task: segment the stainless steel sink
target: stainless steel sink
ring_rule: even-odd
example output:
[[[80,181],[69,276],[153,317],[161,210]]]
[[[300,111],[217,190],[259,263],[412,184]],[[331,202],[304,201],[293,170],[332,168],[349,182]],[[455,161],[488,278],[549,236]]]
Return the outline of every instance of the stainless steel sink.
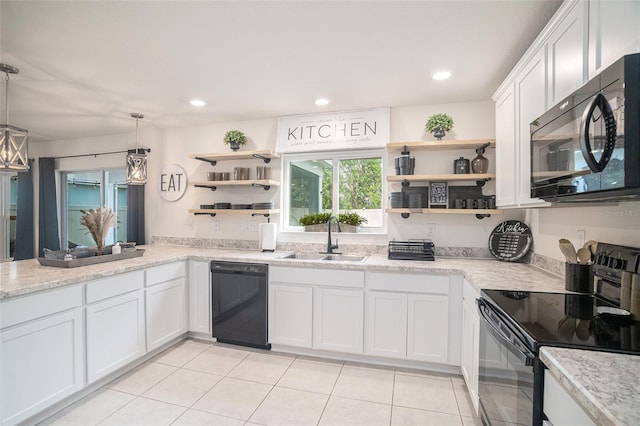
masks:
[[[306,252],[295,252],[281,257],[281,259],[308,260],[332,261],[347,262],[362,262],[369,257],[366,255],[358,255],[336,254],[308,253]]]
[[[287,259],[308,260],[322,260],[325,256],[325,254],[317,253],[295,252],[284,256],[280,258],[283,259]]]
[[[368,255],[357,255],[335,254],[328,254],[322,260],[326,261],[330,261],[353,262],[362,262],[367,259]]]

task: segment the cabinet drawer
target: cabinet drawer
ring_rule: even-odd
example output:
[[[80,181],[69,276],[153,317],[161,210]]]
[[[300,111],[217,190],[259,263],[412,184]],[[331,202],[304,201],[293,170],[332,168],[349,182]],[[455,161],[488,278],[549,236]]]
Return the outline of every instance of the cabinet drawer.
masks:
[[[185,271],[186,269],[185,262],[175,262],[166,265],[158,266],[150,268],[146,270],[146,286],[150,286],[156,284],[185,276]]]
[[[367,275],[367,288],[372,290],[402,292],[411,292],[435,294],[449,294],[450,280],[449,275],[443,274],[401,273],[389,272],[369,272]]]
[[[89,282],[87,285],[87,303],[90,303],[136,290],[142,288],[144,284],[144,270],[115,275],[110,277]]]
[[[337,287],[364,288],[364,271],[325,269],[303,268],[293,268],[272,266],[269,270],[269,281],[273,282],[312,285],[319,285]]]
[[[82,305],[82,285],[74,285],[66,287],[25,296],[0,303],[0,322],[2,329],[10,326],[74,308]]]

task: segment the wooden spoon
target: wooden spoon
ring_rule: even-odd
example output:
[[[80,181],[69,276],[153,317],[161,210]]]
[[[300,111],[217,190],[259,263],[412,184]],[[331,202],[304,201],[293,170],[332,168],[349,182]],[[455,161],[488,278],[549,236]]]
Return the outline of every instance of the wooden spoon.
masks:
[[[575,248],[573,244],[567,239],[559,239],[559,247],[565,258],[568,263],[577,263],[577,256]]]
[[[591,251],[588,249],[584,248],[580,248],[577,252],[577,257],[580,264],[586,265],[591,263]]]
[[[582,341],[584,341],[588,340],[590,336],[590,332],[589,328],[590,322],[589,320],[578,320],[577,323],[575,333],[578,338]]]
[[[574,334],[576,327],[576,319],[567,315],[559,321],[558,326],[558,335],[565,340],[571,340]]]

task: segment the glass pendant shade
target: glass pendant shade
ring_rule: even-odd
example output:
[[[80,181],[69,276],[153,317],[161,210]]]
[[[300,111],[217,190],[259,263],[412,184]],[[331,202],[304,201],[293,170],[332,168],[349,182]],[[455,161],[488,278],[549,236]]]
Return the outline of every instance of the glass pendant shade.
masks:
[[[142,185],[146,184],[147,180],[147,158],[146,154],[134,153],[130,153],[127,155],[126,180],[128,185]]]
[[[0,124],[0,172],[6,172],[25,171],[29,169],[28,156],[28,131],[21,128],[9,125],[8,101],[9,93],[9,74],[19,74],[18,68],[5,64],[0,64],[0,72],[5,73],[5,107],[4,124]]]
[[[7,171],[11,172],[18,171],[25,171],[29,169],[28,162],[28,132],[27,130],[5,124],[0,124],[0,171]]]

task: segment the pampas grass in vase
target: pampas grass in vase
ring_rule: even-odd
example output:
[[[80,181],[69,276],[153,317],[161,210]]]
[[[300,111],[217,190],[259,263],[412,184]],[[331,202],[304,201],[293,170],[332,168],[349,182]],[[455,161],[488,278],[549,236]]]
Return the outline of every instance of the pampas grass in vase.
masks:
[[[96,243],[97,249],[97,255],[103,255],[103,250],[104,242],[111,227],[116,225],[115,215],[111,209],[106,207],[101,207],[96,209],[80,210],[82,214],[80,223],[87,228],[88,232]]]

